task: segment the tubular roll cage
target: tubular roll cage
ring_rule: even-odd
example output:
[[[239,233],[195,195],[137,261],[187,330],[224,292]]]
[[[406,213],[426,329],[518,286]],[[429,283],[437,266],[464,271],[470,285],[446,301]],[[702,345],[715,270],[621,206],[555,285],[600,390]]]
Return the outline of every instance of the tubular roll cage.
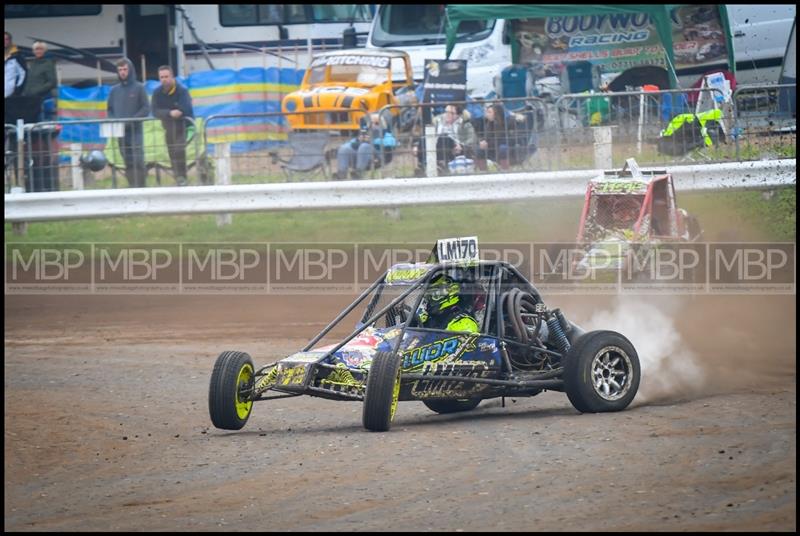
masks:
[[[401,374],[401,379],[412,380],[457,380],[461,382],[502,386],[524,389],[563,389],[562,367],[542,372],[515,374],[506,348],[508,344],[534,350],[563,359],[565,354],[535,345],[527,345],[505,337],[502,306],[499,296],[502,283],[502,269],[507,270],[525,284],[526,290],[532,294],[537,303],[543,303],[537,290],[514,266],[502,261],[476,261],[468,263],[458,262],[441,262],[431,265],[426,274],[366,320],[359,323],[358,327],[331,349],[326,351],[313,363],[312,367],[335,368],[322,362],[344,346],[417,289],[426,287],[432,278],[448,268],[473,268],[492,265],[493,269],[490,279],[490,286],[485,318],[482,324],[488,329],[492,314],[496,315],[496,333],[481,333],[499,340],[502,359],[502,373],[511,379],[506,380],[448,375],[409,373]],[[301,352],[308,352],[345,317],[357,307],[379,285],[385,281],[388,269],[304,347]],[[303,382],[303,393],[293,393],[254,399],[263,400],[298,396],[310,391],[319,396],[332,395],[328,398],[362,400],[364,396],[315,387],[311,385],[314,375],[309,373]],[[397,354],[411,319],[400,324],[400,332],[391,351]],[[418,327],[413,327],[417,331],[452,334],[460,332]],[[278,362],[274,362],[263,367],[255,373],[254,378],[261,377]],[[425,293],[421,293],[415,299],[412,310],[416,312]],[[243,394],[253,389],[249,387]]]

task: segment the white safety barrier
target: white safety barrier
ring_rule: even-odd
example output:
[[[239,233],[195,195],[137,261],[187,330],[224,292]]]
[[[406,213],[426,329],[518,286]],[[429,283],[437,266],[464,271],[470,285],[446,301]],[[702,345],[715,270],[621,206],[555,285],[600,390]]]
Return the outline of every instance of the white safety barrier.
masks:
[[[392,179],[328,182],[154,188],[5,194],[5,222],[23,222],[128,216],[246,212],[263,211],[394,207],[406,205],[447,204],[583,196],[589,180],[601,174],[602,170],[580,170],[574,171],[456,176],[433,178]],[[796,185],[796,161],[792,159],[665,167],[673,175],[678,192],[734,189],[767,189]]]

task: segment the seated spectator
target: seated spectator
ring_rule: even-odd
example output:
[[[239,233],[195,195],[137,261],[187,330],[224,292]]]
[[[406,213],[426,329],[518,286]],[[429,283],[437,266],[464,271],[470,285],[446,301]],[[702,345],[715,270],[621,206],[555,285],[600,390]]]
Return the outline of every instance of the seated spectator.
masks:
[[[476,137],[474,128],[470,121],[470,116],[468,112],[462,112],[455,104],[448,104],[443,113],[434,117],[431,124],[435,127],[436,141],[437,166],[440,174],[445,174],[449,171],[448,163],[460,156],[463,156],[468,159],[472,157],[473,151],[476,141]],[[418,143],[414,145],[413,150],[417,157],[418,165],[418,172],[424,172],[424,164],[425,142],[423,137]]]
[[[396,142],[390,128],[378,113],[373,113],[362,117],[359,135],[341,145],[337,152],[337,166],[336,179],[345,181],[350,171],[350,178],[357,179],[362,178],[366,170],[388,163],[392,157],[392,152]]]
[[[510,151],[509,152],[509,161],[512,166],[522,165],[525,161],[537,151],[538,147],[537,136],[536,132],[537,124],[541,124],[542,120],[537,117],[538,111],[529,110],[521,113],[519,112],[512,113],[505,118],[508,126]]]
[[[484,117],[477,124],[477,132],[478,146],[476,152],[476,165],[479,170],[485,171],[494,163],[504,170],[509,169],[509,152],[512,139],[508,129],[514,123],[506,121],[504,107],[499,103],[487,104],[484,110]]]

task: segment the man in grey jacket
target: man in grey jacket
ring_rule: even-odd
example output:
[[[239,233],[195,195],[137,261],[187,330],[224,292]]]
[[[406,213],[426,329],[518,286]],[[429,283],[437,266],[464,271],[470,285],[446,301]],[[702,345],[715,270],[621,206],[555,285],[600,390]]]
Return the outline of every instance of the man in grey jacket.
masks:
[[[116,62],[117,71],[120,82],[112,88],[108,98],[108,117],[115,119],[142,118],[150,115],[150,107],[148,98],[143,84],[138,82],[135,69],[131,61],[127,57]],[[146,180],[146,168],[143,142],[143,122],[125,122],[124,137],[119,139],[120,152],[125,162],[126,173],[130,187],[144,187]]]

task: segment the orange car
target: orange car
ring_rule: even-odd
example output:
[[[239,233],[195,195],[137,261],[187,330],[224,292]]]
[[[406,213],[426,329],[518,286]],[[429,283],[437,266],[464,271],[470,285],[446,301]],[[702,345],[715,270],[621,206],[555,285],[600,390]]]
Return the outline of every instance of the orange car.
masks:
[[[296,130],[359,130],[359,120],[367,113],[380,111],[384,106],[393,105],[414,104],[416,100],[410,58],[406,52],[386,49],[349,49],[322,53],[315,56],[305,74],[300,89],[285,96],[282,102],[282,110],[292,128]],[[401,112],[398,108],[391,108],[390,113],[395,117]]]

